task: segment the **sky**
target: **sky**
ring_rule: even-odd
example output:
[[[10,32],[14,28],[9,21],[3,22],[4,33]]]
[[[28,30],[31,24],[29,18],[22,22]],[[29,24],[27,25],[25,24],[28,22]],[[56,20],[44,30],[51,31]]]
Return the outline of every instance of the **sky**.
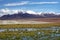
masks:
[[[60,13],[60,0],[0,0],[0,15],[11,13],[9,14],[14,13],[15,13],[19,10],[24,10],[31,13],[31,12],[35,13],[33,12],[53,12]]]

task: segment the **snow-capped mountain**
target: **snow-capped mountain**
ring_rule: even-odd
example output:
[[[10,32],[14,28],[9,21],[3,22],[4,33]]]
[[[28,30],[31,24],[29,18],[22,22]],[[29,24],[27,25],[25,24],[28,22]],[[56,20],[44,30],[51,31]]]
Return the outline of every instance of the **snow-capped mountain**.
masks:
[[[20,11],[14,14],[10,14],[4,15],[0,17],[0,20],[11,19],[19,19],[24,18],[22,19],[27,18],[60,18],[60,15],[56,15],[55,13],[38,13],[31,11]]]

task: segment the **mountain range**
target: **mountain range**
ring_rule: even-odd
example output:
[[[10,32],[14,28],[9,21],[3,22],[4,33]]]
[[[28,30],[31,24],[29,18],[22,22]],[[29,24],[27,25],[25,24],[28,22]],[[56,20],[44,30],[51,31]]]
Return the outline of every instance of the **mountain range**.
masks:
[[[40,15],[36,14],[32,14],[25,12],[18,12],[18,13],[10,15],[11,14],[4,15],[0,17],[0,20],[5,20],[16,19],[20,19],[33,18],[60,18],[60,15],[57,15],[53,13],[41,13]]]

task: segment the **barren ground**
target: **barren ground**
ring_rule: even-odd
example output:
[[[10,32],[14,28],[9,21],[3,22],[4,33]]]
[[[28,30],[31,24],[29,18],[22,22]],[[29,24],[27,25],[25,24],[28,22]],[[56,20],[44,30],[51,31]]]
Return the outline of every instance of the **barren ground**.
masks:
[[[23,19],[11,20],[0,20],[0,24],[40,24],[53,23],[60,23],[60,18],[36,18],[34,19]]]

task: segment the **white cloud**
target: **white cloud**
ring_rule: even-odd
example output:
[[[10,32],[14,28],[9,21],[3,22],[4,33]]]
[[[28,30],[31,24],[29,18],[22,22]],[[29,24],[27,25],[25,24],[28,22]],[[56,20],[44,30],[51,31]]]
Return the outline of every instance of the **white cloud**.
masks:
[[[0,16],[1,16],[9,14],[11,15],[12,14],[18,14],[16,13],[21,12],[26,13],[24,12],[31,14],[41,14],[31,10],[11,10],[7,8],[4,9],[0,9]]]
[[[30,14],[36,14],[36,12],[29,10],[11,10],[7,8],[3,9],[0,9],[0,14],[4,14],[2,15],[7,14],[14,14],[20,12],[26,13],[24,12],[26,12]]]
[[[18,14],[16,13],[21,12],[26,13],[24,12],[31,14],[41,15],[41,13],[55,13],[55,12],[52,11],[48,12],[37,12],[30,10],[11,10],[7,8],[3,9],[0,9],[0,16],[1,16],[9,14],[11,15],[12,14]],[[60,13],[56,13],[58,15],[59,14],[60,14]]]
[[[12,3],[4,4],[4,6],[17,6],[22,5],[26,5],[29,4],[27,5],[38,4],[56,4],[60,2],[35,2],[25,1],[21,1],[23,2]]]
[[[20,10],[11,10],[7,8],[3,9],[0,9],[0,16],[6,15],[9,14],[13,14],[18,12]]]
[[[14,6],[23,5],[28,4],[29,1],[21,1],[23,2],[12,3],[4,4],[4,6]]]
[[[32,4],[56,4],[60,2],[31,2],[33,3],[29,3]]]

